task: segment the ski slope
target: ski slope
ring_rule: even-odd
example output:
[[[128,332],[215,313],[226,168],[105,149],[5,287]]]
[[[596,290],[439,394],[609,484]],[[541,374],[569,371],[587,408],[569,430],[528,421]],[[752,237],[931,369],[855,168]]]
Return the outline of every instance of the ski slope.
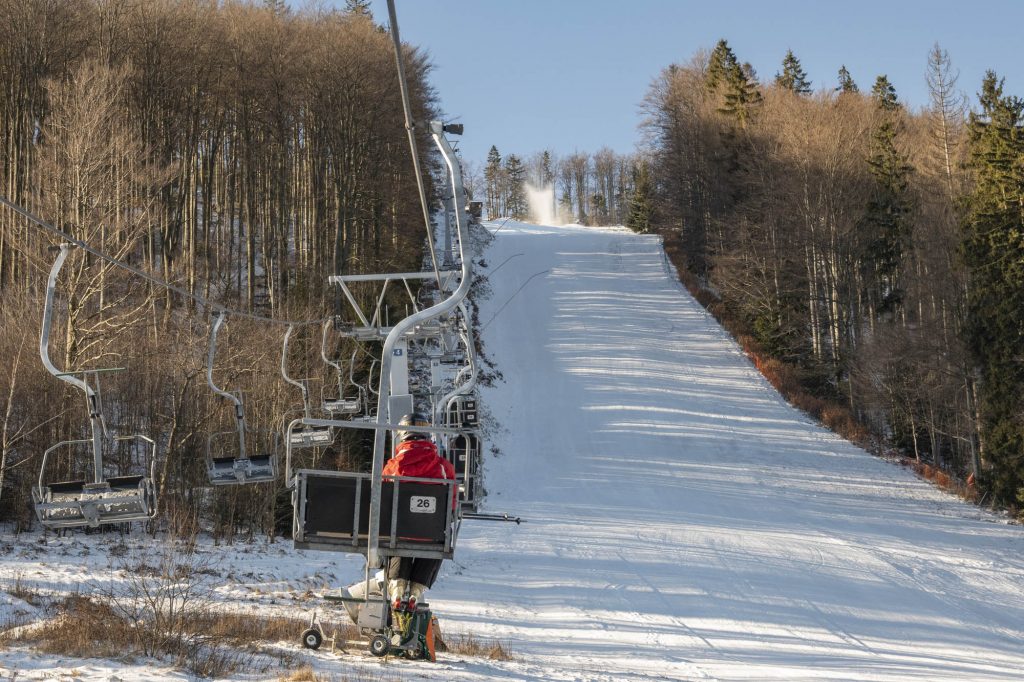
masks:
[[[446,622],[508,641],[519,662],[503,672],[517,679],[582,680],[1019,680],[1024,678],[1024,538],[1023,530],[939,492],[897,465],[879,460],[822,428],[778,397],[727,335],[681,287],[656,238],[614,229],[508,224],[499,230],[485,255],[493,296],[480,306],[485,350],[505,375],[482,398],[503,429],[492,438],[501,455],[487,460],[488,509],[522,514],[524,525],[464,523],[456,560],[443,574],[431,597]]]
[[[724,331],[683,290],[655,238],[613,229],[492,223],[493,239],[483,255],[492,296],[479,302],[482,340],[505,379],[484,390],[483,406],[501,425],[488,439],[500,452],[486,457],[487,511],[510,511],[528,520],[521,525],[464,521],[457,551],[428,597],[446,633],[469,633],[506,642],[514,658],[508,662],[442,653],[437,664],[371,658],[361,643],[342,653],[303,651],[295,638],[270,645],[328,680],[550,680],[651,682],[655,680],[1024,680],[1024,530],[939,492],[899,466],[876,459],[820,427],[785,403],[759,375]],[[364,564],[360,556],[293,550],[287,541],[216,545],[205,538],[197,551],[209,561],[210,608],[300,618],[325,609],[319,593],[361,579]],[[160,553],[159,542],[137,530],[124,545],[116,535],[0,534],[0,630],[18,613],[45,620],[47,613],[17,597],[17,585],[51,595],[117,592],[137,559]],[[169,660],[72,659],[17,645],[0,646],[0,679],[37,680],[62,679],[143,681],[192,678]],[[266,670],[240,673],[229,679],[288,679],[271,659]]]

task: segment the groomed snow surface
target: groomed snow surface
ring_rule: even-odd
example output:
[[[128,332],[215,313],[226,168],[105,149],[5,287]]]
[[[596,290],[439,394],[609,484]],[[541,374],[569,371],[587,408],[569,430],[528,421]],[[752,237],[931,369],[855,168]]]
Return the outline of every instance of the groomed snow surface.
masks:
[[[521,514],[524,524],[464,522],[455,561],[448,562],[429,598],[445,630],[506,642],[515,660],[497,661],[443,655],[437,664],[391,660],[384,664],[364,654],[305,653],[296,641],[280,644],[325,675],[351,679],[552,680],[1021,680],[1024,674],[1024,531],[940,492],[902,468],[875,458],[815,424],[776,395],[726,334],[681,288],[656,239],[616,229],[536,226],[511,222],[487,225],[496,235],[485,256],[492,296],[481,303],[484,347],[505,377],[483,392],[483,405],[501,424],[488,443],[486,509]],[[283,542],[226,548],[203,545],[202,552],[220,556],[223,580],[216,590],[225,607],[304,615],[321,603],[305,591],[354,582],[363,569],[359,557],[297,552]],[[106,553],[113,540],[7,535],[0,559],[0,580],[57,591],[87,590],[118,579]],[[37,679],[77,670],[81,679],[162,679],[185,674],[145,662],[63,661],[16,647],[0,653],[0,678]],[[32,608],[0,592],[0,616]]]

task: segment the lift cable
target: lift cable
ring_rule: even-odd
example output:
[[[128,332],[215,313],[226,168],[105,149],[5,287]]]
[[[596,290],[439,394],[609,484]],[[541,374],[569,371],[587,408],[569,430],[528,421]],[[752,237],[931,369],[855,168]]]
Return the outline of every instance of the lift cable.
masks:
[[[214,302],[128,264],[70,235],[8,199],[5,195],[0,195],[0,202],[41,229],[111,264],[155,285],[176,293],[185,298],[193,300],[212,311],[222,311],[234,317],[240,317],[273,324],[302,326],[322,323],[330,318],[303,320],[288,320],[269,317],[230,308],[222,304]]]
[[[415,137],[415,124],[413,120],[409,94],[405,71],[395,5],[394,0],[388,0],[388,5],[391,33],[395,49],[395,55],[405,120],[405,126],[409,141],[413,163],[415,176],[426,229],[428,246],[439,292],[443,287],[433,237],[433,232]]]

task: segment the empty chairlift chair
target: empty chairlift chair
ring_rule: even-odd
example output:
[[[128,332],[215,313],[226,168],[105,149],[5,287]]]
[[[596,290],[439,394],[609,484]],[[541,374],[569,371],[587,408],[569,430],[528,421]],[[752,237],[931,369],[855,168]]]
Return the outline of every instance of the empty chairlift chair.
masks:
[[[250,454],[246,445],[248,429],[246,423],[243,403],[239,395],[222,389],[215,384],[212,376],[218,333],[226,318],[226,312],[218,311],[215,315],[211,330],[207,366],[207,378],[210,388],[218,395],[230,401],[233,405],[236,429],[228,432],[213,433],[208,436],[206,451],[206,463],[209,482],[214,485],[248,484],[266,482],[276,480],[277,458],[273,449],[267,453]],[[221,447],[218,441],[224,440],[227,435],[236,435],[238,444],[236,454],[226,454],[214,446]]]
[[[322,332],[321,353],[322,360],[335,371],[337,378],[337,396],[329,395],[327,391],[328,382],[324,382],[322,397],[323,410],[330,415],[356,415],[364,412],[367,401],[366,390],[355,382],[353,374],[355,363],[356,353],[354,349],[349,367],[348,384],[352,388],[347,396],[343,384],[342,371],[339,365],[328,357],[326,349],[328,330],[333,321],[329,320],[324,323]]]
[[[288,447],[321,447],[329,445],[334,441],[334,430],[328,426],[312,426],[308,424],[302,424],[300,429],[295,428],[296,424],[293,422],[287,426],[286,438]],[[312,419],[308,390],[308,379],[295,379],[289,376],[287,369],[288,354],[290,338],[295,326],[290,324],[284,338],[281,362],[281,374],[286,382],[298,388],[301,393],[303,404],[303,418],[307,420]]]
[[[82,390],[85,394],[90,421],[91,437],[87,439],[67,440],[51,446],[43,454],[38,483],[31,491],[37,517],[43,526],[60,528],[95,527],[105,523],[122,523],[152,519],[158,510],[153,480],[155,461],[155,442],[144,435],[110,437],[103,414],[99,377],[101,373],[115,370],[94,369],[77,372],[61,372],[50,361],[48,348],[57,278],[71,246],[66,244],[62,246],[49,275],[40,342],[40,355],[45,368],[57,378]],[[52,453],[63,447],[92,446],[91,480],[84,476],[79,480],[53,481],[48,478],[48,464]],[[128,475],[106,476],[103,450],[104,442],[129,442],[141,444],[138,472]]]

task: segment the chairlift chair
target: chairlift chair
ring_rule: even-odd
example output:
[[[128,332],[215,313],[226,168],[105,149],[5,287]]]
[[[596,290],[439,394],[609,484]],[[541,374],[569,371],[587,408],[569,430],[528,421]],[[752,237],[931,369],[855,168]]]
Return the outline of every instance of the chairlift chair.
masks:
[[[335,434],[331,426],[317,427],[304,424],[300,431],[291,427],[287,429],[286,437],[290,446],[295,447],[320,447],[327,446],[333,443]],[[312,419],[308,387],[308,379],[301,380],[290,377],[287,371],[287,363],[290,338],[295,327],[294,323],[288,327],[284,338],[281,362],[281,374],[285,381],[299,389],[302,397],[304,419]]]
[[[326,351],[327,334],[332,321],[328,320],[323,324],[321,348],[321,356],[325,364],[331,367],[336,371],[338,392],[336,397],[328,397],[326,381],[322,390],[322,401],[324,412],[333,415],[352,415],[364,412],[367,401],[366,390],[355,382],[353,375],[356,353],[354,349],[350,363],[348,381],[349,385],[355,388],[355,393],[345,394],[342,379],[342,371],[340,366],[329,358]]]
[[[390,606],[386,583],[377,594],[370,590],[371,574],[389,557],[452,558],[461,519],[457,482],[450,479],[424,479],[382,476],[388,432],[406,429],[398,423],[400,416],[413,410],[417,397],[410,393],[408,344],[411,339],[440,335],[439,317],[448,316],[466,298],[472,283],[472,261],[467,226],[460,214],[464,195],[460,170],[440,122],[431,122],[431,135],[444,158],[450,173],[461,257],[459,273],[444,273],[453,279],[461,275],[457,286],[440,286],[441,299],[397,322],[393,327],[380,319],[381,301],[372,320],[367,320],[345,284],[346,280],[442,279],[441,272],[370,276],[331,277],[331,282],[339,282],[372,340],[376,340],[386,331],[378,365],[379,390],[373,390],[372,368],[367,390],[376,397],[376,416],[372,423],[361,423],[354,420],[307,420],[312,426],[322,422],[341,428],[374,429],[373,454],[369,473],[302,469],[292,471],[290,457],[286,464],[286,475],[293,492],[293,543],[298,548],[358,553],[366,557],[363,597],[349,600],[356,608],[356,623],[362,632],[375,633],[371,650],[376,655],[386,655],[391,647]],[[427,433],[446,435],[463,430],[442,426],[416,427]],[[447,420],[447,403],[441,403],[432,420],[433,425]],[[421,403],[430,397],[420,396]]]
[[[212,376],[218,333],[227,316],[226,311],[216,311],[211,329],[207,366],[207,381],[213,392],[232,402],[234,408],[236,427],[235,431],[213,433],[208,436],[206,448],[206,459],[208,479],[212,485],[248,484],[272,481],[276,479],[277,467],[276,446],[266,453],[249,454],[246,445],[246,434],[251,431],[246,424],[243,402],[238,393],[226,391],[215,384]],[[230,434],[236,435],[238,440],[238,455],[220,454],[214,449],[214,442]]]
[[[51,328],[56,284],[59,273],[72,245],[62,244],[48,279],[39,349],[43,365],[53,376],[82,390],[85,395],[90,418],[91,438],[61,441],[47,449],[43,454],[38,483],[31,491],[37,518],[44,527],[59,528],[96,527],[104,523],[120,523],[149,520],[157,514],[157,500],[154,486],[155,444],[153,440],[140,434],[111,438],[103,415],[99,374],[119,369],[97,369],[63,373],[55,367],[49,357],[49,337]],[[91,445],[93,480],[51,481],[47,480],[47,464],[51,453],[65,446]],[[145,444],[143,473],[123,476],[105,476],[103,441],[139,441]]]

